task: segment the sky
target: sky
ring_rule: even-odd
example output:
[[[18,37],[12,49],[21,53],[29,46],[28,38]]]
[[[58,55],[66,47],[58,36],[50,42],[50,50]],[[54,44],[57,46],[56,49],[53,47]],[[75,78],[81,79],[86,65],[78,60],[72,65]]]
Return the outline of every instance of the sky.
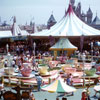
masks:
[[[16,16],[17,24],[23,25],[21,24],[27,24],[25,23],[29,24],[31,20],[37,24],[47,24],[47,22],[51,14],[53,13],[54,17],[55,17],[56,21],[58,21],[64,16],[65,10],[66,9],[68,8],[69,0],[0,0],[0,12],[1,22],[2,22],[6,20],[8,22],[6,23],[12,24],[11,16],[12,18],[12,16]],[[77,5],[79,1],[80,3],[81,1],[82,9],[82,10],[85,14],[89,7],[90,7],[93,13],[93,19],[96,15],[97,12],[97,15],[100,19],[100,0],[75,0],[75,5]]]

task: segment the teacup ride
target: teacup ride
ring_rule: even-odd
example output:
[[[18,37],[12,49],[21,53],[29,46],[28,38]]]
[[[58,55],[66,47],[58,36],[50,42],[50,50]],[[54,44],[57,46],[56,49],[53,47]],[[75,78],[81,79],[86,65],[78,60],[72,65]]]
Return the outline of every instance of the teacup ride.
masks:
[[[48,67],[48,65],[46,64],[38,64],[38,67]]]
[[[33,70],[29,67],[24,67],[18,71],[16,73],[15,68],[11,68],[9,67],[4,69],[4,74],[2,75],[3,77],[3,83],[5,84],[6,83],[10,86],[18,84],[16,83],[21,84],[22,81],[25,80],[29,81],[31,79],[35,78],[35,73],[31,71]],[[24,82],[25,85],[27,82]],[[23,85],[23,84],[22,83],[22,85]]]
[[[12,80],[11,82],[12,77],[16,77],[14,75],[15,72],[13,67],[6,67],[8,68],[4,68],[4,74],[2,75],[3,77],[2,78],[2,82],[5,83],[7,83],[10,87],[12,82]]]
[[[12,67],[6,67],[8,68],[4,68],[4,70],[5,74],[9,75],[13,75],[14,73],[14,68]]]
[[[48,71],[48,67],[39,67],[39,69],[38,70],[40,75],[43,76],[49,76],[50,74]]]
[[[71,65],[69,64],[62,64],[61,67],[62,71],[65,71],[66,68],[71,68]]]
[[[32,73],[32,69],[29,67],[23,67],[20,71],[23,77],[30,77],[31,73]]]
[[[69,64],[62,64],[61,67],[61,71],[60,72],[61,74],[65,73],[66,68],[71,68],[71,65]]]
[[[89,70],[88,69],[84,71],[86,75],[87,76],[94,76],[96,72],[96,70],[97,69],[93,68]]]
[[[49,65],[51,69],[52,67],[52,69],[56,67],[58,65],[59,61],[49,61]]]

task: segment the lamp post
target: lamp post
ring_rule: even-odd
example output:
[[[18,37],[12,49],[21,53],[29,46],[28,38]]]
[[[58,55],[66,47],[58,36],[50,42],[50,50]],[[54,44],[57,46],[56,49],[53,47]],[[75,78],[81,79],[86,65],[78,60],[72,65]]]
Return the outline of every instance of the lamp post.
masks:
[[[83,85],[85,88],[85,60],[86,56],[84,52],[82,55],[83,65]]]
[[[9,46],[10,45],[6,44],[6,51],[8,55]]]
[[[34,49],[34,56],[35,58],[35,53],[36,43],[34,41],[33,45]]]
[[[7,56],[8,64],[6,65],[10,68],[8,68],[9,72],[10,73],[11,62],[11,56],[9,52],[9,45],[7,43],[6,48],[7,52]],[[9,75],[9,87],[11,83],[10,78],[10,74]]]
[[[8,66],[9,68],[11,65],[11,60],[10,56],[11,56],[9,52],[9,46],[10,45],[6,44],[6,50],[7,54]]]
[[[92,62],[93,60],[93,40],[90,45],[91,45],[91,50]]]

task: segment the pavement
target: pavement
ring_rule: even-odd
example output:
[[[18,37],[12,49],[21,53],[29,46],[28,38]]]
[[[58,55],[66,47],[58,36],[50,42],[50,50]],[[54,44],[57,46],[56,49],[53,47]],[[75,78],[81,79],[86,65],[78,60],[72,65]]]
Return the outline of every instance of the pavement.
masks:
[[[81,100],[81,96],[82,92],[84,89],[78,89],[76,90],[78,91],[74,92],[74,96],[73,96],[66,94],[65,97],[63,93],[51,93],[43,91],[37,92],[36,90],[34,93],[35,99],[38,100],[46,100],[44,99],[51,100],[56,100],[57,96],[59,99],[60,100],[62,100],[63,97],[67,98],[67,100]],[[98,100],[98,99],[100,96],[100,95],[98,92],[96,97],[93,97],[95,93],[94,89],[92,88],[94,87],[90,88],[89,87],[90,95],[91,100]]]
[[[82,95],[81,97],[82,91],[86,88],[79,88],[81,89],[77,89],[77,91],[75,91],[73,96],[72,96],[69,94],[64,95],[64,93],[50,93],[46,91],[39,91],[35,90],[37,89],[33,90],[33,95],[34,93],[35,100],[46,100],[44,99],[51,100],[56,100],[57,96],[59,99],[60,100],[62,100],[63,97],[67,98],[67,100],[81,100]],[[93,88],[94,87],[90,87],[89,89],[90,93],[90,100],[100,100],[98,98],[100,97],[100,93],[97,93],[96,97],[94,97],[95,92]],[[4,88],[9,91],[14,91],[15,93],[15,90],[13,90],[9,87]],[[0,100],[4,100],[2,97]]]

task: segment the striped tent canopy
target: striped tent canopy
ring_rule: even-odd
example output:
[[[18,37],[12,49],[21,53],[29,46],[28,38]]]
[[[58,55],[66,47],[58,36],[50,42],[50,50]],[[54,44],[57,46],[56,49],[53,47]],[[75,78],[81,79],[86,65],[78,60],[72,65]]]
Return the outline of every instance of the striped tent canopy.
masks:
[[[79,19],[74,12],[71,4],[69,4],[69,6],[66,12],[65,13],[64,17],[58,22],[48,30],[49,29],[43,30],[43,31],[31,34],[31,36],[38,37],[46,37],[50,36],[59,37],[66,37],[79,36],[83,36],[81,35],[88,36],[97,36],[99,35],[100,37],[100,31],[88,25]]]
[[[60,38],[58,42],[49,49],[52,50],[63,50],[61,49],[66,50],[72,50],[70,49],[74,50],[77,50],[78,48],[71,43],[68,39],[69,38]]]
[[[67,92],[68,93],[76,91],[76,89],[75,88],[70,86],[65,83],[64,82],[62,78],[60,77],[57,78],[57,79],[50,84],[49,85],[45,85],[41,87],[42,90],[47,91],[53,93],[53,92],[57,92],[60,93],[58,92],[63,93]]]

